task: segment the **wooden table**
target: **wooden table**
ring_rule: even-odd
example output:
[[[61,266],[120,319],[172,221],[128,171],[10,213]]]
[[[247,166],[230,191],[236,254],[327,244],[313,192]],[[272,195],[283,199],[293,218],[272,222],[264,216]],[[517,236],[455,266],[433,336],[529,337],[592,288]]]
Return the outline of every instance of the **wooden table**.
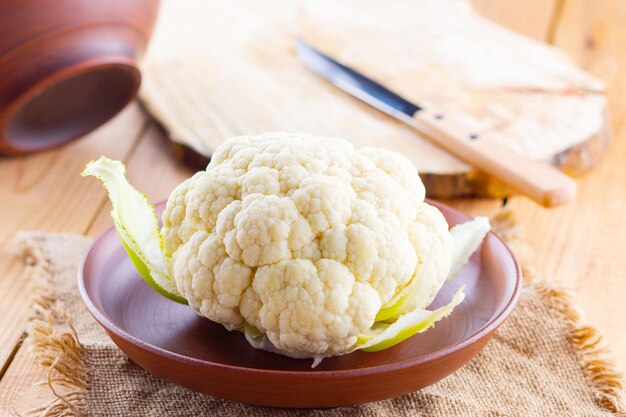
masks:
[[[474,0],[479,11],[513,29],[562,47],[583,67],[606,81],[609,93],[613,140],[609,154],[597,169],[580,180],[580,192],[575,204],[552,210],[543,209],[524,197],[512,197],[506,204],[516,212],[526,230],[527,241],[535,249],[535,266],[554,281],[564,283],[576,293],[579,305],[587,312],[586,318],[603,331],[621,370],[626,367],[626,137],[626,0],[535,0],[523,2],[496,0]],[[12,415],[12,404],[19,396],[15,395],[43,378],[24,339],[33,285],[25,274],[22,260],[15,256],[14,233],[25,228],[95,236],[110,225],[108,202],[99,182],[81,178],[79,174],[86,162],[101,155],[126,161],[129,179],[155,201],[166,198],[175,185],[193,172],[171,155],[163,133],[136,102],[114,120],[83,139],[62,148],[23,158],[0,159],[0,415]],[[448,203],[472,215],[495,213],[503,203],[498,200],[455,200]],[[24,409],[41,402],[42,398],[30,396],[17,408]]]

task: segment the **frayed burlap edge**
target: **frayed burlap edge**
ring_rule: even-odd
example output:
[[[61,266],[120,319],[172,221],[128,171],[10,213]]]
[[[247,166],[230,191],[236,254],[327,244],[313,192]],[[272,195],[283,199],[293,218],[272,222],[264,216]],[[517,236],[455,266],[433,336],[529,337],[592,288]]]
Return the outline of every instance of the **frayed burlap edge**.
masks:
[[[602,336],[598,329],[584,322],[581,314],[575,306],[573,294],[568,290],[548,281],[534,270],[532,266],[532,251],[526,244],[514,212],[510,210],[504,210],[491,218],[492,228],[507,244],[515,254],[522,268],[525,287],[531,287],[536,290],[553,317],[563,323],[569,331],[569,339],[580,364],[595,402],[600,407],[614,413],[621,412],[624,408],[621,397],[623,393],[622,374],[616,370],[614,362],[610,358],[610,352],[603,342]]]
[[[71,319],[50,283],[49,278],[53,272],[50,267],[51,261],[48,256],[42,249],[42,235],[36,232],[20,232],[17,237],[18,248],[28,268],[28,273],[35,286],[32,314],[28,328],[28,345],[33,349],[38,363],[46,372],[46,378],[36,385],[46,385],[54,398],[43,405],[26,411],[26,416],[54,417],[80,416],[85,414],[87,381],[86,371],[81,354],[82,347]]]
[[[48,284],[50,261],[37,243],[37,235],[33,233],[24,233],[18,236],[22,254],[31,268],[31,276],[42,288],[34,304],[35,313],[30,323],[29,338],[35,351],[38,362],[47,372],[46,384],[54,396],[53,400],[28,412],[28,414],[43,417],[84,416],[86,408],[86,391],[88,387],[88,380],[81,352],[82,347],[70,318]],[[535,288],[553,317],[562,322],[567,327],[573,351],[577,355],[592,395],[598,406],[605,410],[616,413],[623,410],[621,373],[616,370],[614,364],[609,358],[608,349],[604,346],[600,332],[592,326],[585,323],[573,303],[573,295],[568,291],[546,281],[532,269],[532,251],[524,243],[519,226],[512,211],[504,210],[491,219],[494,231],[506,241],[516,255],[522,266],[525,286]]]

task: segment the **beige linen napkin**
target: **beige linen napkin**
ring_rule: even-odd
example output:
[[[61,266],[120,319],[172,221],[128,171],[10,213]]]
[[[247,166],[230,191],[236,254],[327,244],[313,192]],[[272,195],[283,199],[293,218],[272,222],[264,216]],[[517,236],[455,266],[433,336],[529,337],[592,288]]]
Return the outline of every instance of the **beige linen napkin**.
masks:
[[[350,407],[310,410],[272,409],[225,401],[194,392],[153,377],[131,362],[115,346],[83,306],[76,287],[76,270],[91,241],[83,237],[35,232],[22,235],[23,254],[34,278],[43,283],[44,293],[37,301],[27,343],[34,345],[40,362],[49,372],[48,384],[57,398],[28,413],[58,417],[70,415],[109,416],[188,416],[205,415],[228,416],[471,416],[598,416],[623,415],[619,401],[620,377],[601,356],[597,332],[591,327],[582,325],[567,293],[538,280],[530,269],[525,268],[525,285],[518,306],[481,353],[460,370],[443,380],[420,391],[394,399]],[[493,222],[524,264],[528,264],[528,253],[512,237],[514,231],[509,217],[501,216]]]

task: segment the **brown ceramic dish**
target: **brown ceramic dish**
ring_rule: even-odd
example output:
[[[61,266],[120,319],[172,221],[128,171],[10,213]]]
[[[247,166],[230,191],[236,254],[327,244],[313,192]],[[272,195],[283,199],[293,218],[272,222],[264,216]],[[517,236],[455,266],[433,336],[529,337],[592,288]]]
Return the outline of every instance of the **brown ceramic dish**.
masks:
[[[102,124],[122,109],[135,95],[140,83],[140,76],[137,61],[146,48],[156,18],[159,0],[2,0],[0,4],[0,153],[15,155],[53,147],[80,136]]]
[[[480,351],[497,328],[511,312],[518,298],[521,285],[521,274],[518,264],[505,244],[493,232],[488,235],[481,248],[457,276],[445,284],[432,307],[437,307],[446,302],[460,285],[466,284],[466,298],[447,319],[442,320],[433,328],[389,349],[374,353],[357,352],[340,357],[326,359],[316,368],[311,370],[311,360],[296,360],[252,349],[238,332],[228,332],[223,327],[197,315],[188,307],[163,298],[144,283],[128,259],[115,231],[111,229],[98,238],[87,255],[77,277],[80,291],[87,308],[119,347],[137,364],[153,374],[180,385],[217,397],[254,404],[281,407],[329,407],[354,404],[390,398],[420,389],[441,379],[458,369]],[[468,217],[441,204],[433,203],[440,208],[451,225],[465,221]]]

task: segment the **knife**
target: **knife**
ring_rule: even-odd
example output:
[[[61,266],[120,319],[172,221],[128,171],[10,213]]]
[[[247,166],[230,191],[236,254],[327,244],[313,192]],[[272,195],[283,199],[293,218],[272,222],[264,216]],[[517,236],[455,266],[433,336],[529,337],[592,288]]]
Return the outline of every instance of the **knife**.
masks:
[[[311,70],[349,94],[395,118],[404,122],[426,136],[430,141],[477,168],[493,176],[546,207],[557,206],[574,200],[576,193],[576,185],[575,181],[552,166],[535,161],[518,154],[490,138],[483,135],[465,122],[459,119],[433,108],[425,108],[418,104],[411,102],[373,80],[321,52],[302,40],[296,42],[296,51],[301,61]]]

